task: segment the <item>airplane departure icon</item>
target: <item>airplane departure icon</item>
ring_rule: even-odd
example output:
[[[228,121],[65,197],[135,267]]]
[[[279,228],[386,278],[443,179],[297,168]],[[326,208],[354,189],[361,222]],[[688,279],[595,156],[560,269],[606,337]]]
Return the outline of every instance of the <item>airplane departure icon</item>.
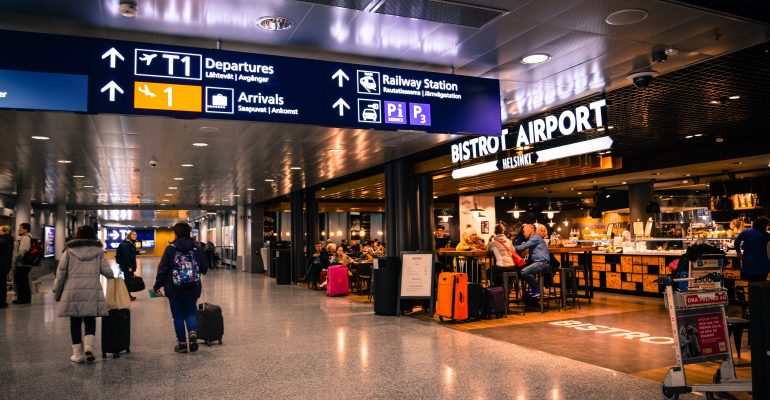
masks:
[[[149,66],[153,60],[157,55],[158,54],[143,54],[139,59],[139,61],[141,61],[145,62],[147,66]]]
[[[149,97],[154,98],[156,97],[156,94],[152,93],[146,84],[142,87],[140,87],[138,88],[139,92],[140,92]]]

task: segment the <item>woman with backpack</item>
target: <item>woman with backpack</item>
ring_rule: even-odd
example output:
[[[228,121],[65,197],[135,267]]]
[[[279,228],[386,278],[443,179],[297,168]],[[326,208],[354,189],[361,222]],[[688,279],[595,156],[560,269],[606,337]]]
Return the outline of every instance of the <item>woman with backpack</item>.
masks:
[[[165,250],[162,256],[157,270],[156,279],[153,289],[156,294],[168,297],[178,344],[174,350],[179,353],[194,352],[198,350],[197,335],[196,303],[202,292],[201,274],[206,274],[208,267],[208,260],[203,249],[191,238],[191,227],[185,223],[177,223],[173,229],[176,238]],[[190,340],[185,340],[187,335]]]
[[[100,282],[100,274],[108,278],[113,278],[113,271],[105,258],[102,242],[96,239],[96,232],[92,226],[85,225],[77,228],[75,239],[66,243],[66,247],[58,266],[54,283],[54,290],[58,317],[70,317],[72,346],[73,353],[70,359],[74,363],[91,362],[95,360],[93,349],[95,339],[96,321],[96,316],[108,316],[108,311]],[[82,325],[85,325],[85,337],[82,336]]]

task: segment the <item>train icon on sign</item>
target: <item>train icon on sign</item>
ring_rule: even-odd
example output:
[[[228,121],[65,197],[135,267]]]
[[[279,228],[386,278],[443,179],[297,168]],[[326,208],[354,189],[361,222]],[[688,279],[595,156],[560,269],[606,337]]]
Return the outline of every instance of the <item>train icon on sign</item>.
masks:
[[[380,95],[380,73],[375,71],[357,70],[357,92],[363,94],[373,94]]]

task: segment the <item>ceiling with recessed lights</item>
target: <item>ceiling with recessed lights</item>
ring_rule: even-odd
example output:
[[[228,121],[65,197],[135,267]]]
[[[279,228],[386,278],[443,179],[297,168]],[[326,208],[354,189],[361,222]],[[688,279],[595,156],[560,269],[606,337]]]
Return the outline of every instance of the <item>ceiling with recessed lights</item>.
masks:
[[[322,1],[262,0],[139,0],[135,18],[124,18],[118,12],[118,0],[6,0],[0,3],[0,28],[4,29],[99,37],[282,55],[501,79],[502,119],[509,122],[603,91],[609,92],[629,85],[628,73],[654,68],[662,77],[683,67],[764,42],[770,35],[769,26],[663,1],[625,0],[542,1],[526,0],[483,0],[452,2],[397,0]],[[454,140],[456,135],[369,131],[295,125],[144,117],[2,110],[0,114],[0,141],[6,150],[0,158],[0,194],[13,196],[22,188],[31,188],[34,201],[88,205],[152,204],[182,207],[260,202],[299,188],[322,183]],[[677,108],[678,98],[664,99],[655,91],[646,99],[651,110],[671,109],[675,136],[688,131],[676,114],[703,112]],[[604,21],[610,14],[626,9],[644,9],[647,18],[629,25],[611,25]],[[290,30],[266,31],[256,24],[264,16],[281,16],[294,22]],[[719,100],[735,94],[715,89],[699,95],[731,108],[733,100]],[[670,46],[678,51],[664,62],[652,65],[651,52]],[[720,115],[730,123],[737,117],[730,111],[708,112],[701,128],[710,126],[708,117]],[[641,110],[626,110],[630,125],[650,118]],[[538,64],[522,64],[523,57],[540,53],[551,58]],[[712,135],[705,129],[693,129],[694,134]],[[746,71],[725,69],[726,73],[746,74]],[[684,76],[685,82],[695,82],[697,78]],[[45,136],[49,140],[36,140],[31,136]],[[615,104],[625,104],[619,94]]]

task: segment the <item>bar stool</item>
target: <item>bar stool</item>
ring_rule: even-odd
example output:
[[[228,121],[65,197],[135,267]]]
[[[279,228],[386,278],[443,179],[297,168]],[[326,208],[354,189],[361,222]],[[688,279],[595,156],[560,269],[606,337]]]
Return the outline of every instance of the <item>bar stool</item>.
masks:
[[[560,311],[559,301],[561,300],[560,296],[556,294],[555,285],[551,284],[546,293],[545,284],[545,274],[551,274],[553,278],[554,271],[550,267],[542,272],[535,273],[536,277],[538,283],[540,294],[539,300],[538,300],[541,313],[545,312],[546,305],[545,301],[550,309],[550,300],[557,300],[557,310]]]
[[[515,299],[520,300],[519,291],[519,282],[518,273],[514,271],[509,272],[503,272],[502,274],[504,293],[505,291],[506,300],[505,315],[508,315],[509,306],[511,302],[510,295],[509,281],[512,280],[513,284]],[[525,311],[523,306],[522,315],[525,315]]]
[[[577,279],[575,269],[570,263],[568,266],[558,268],[560,284],[562,308],[566,308],[566,301],[568,297],[571,297],[573,306],[577,303],[578,308],[581,308],[579,300],[577,296]]]

